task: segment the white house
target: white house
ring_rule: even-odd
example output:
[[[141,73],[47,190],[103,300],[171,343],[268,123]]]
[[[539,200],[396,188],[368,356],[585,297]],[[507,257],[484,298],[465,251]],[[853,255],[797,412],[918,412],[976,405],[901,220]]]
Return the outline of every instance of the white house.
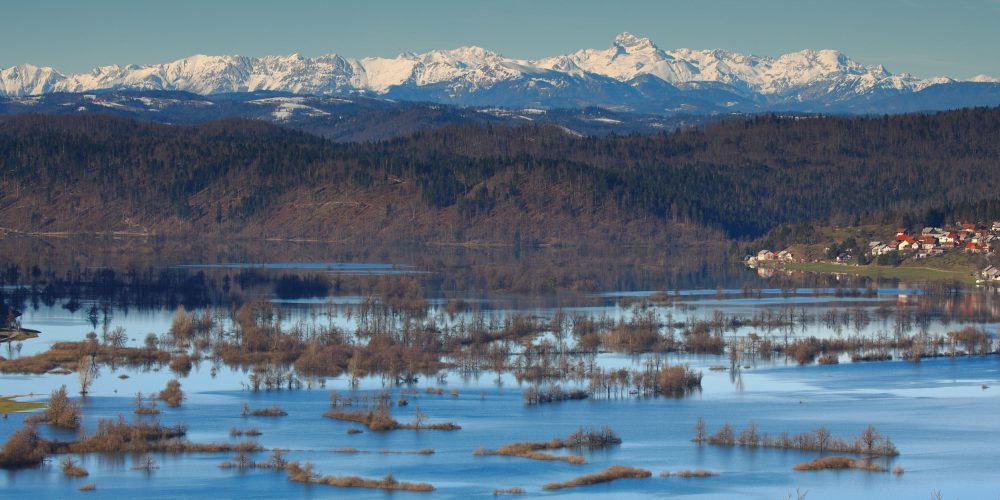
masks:
[[[897,247],[888,245],[881,242],[871,242],[870,247],[870,252],[872,256],[879,256],[884,255],[897,250]]]
[[[981,271],[981,275],[983,279],[993,281],[1000,280],[1000,269],[992,265],[991,265]]]

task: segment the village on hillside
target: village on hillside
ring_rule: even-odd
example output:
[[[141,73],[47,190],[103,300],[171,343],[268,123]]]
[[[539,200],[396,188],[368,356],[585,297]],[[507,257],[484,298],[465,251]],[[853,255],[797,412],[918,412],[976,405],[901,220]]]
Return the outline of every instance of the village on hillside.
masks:
[[[1000,221],[994,221],[989,226],[970,223],[957,223],[951,227],[924,227],[918,232],[903,228],[896,229],[894,237],[883,241],[871,241],[864,245],[859,242],[855,245],[847,244],[824,248],[825,260],[829,262],[888,265],[897,265],[905,261],[915,259],[923,259],[934,256],[942,256],[950,252],[961,252],[989,257],[995,254],[1000,248]],[[775,251],[764,249],[746,258],[747,264],[753,267],[766,262],[788,262],[817,261],[794,253],[789,249]],[[1000,268],[991,265],[979,271],[979,279],[987,281],[1000,281]]]

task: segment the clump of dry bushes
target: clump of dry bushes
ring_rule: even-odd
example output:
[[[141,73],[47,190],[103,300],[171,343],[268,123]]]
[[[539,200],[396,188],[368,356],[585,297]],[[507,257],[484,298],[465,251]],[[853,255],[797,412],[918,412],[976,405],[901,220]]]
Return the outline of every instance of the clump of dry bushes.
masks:
[[[604,483],[627,478],[647,478],[652,476],[652,472],[645,469],[616,465],[595,474],[584,475],[569,481],[561,482],[547,483],[542,487],[546,490],[555,490]]]

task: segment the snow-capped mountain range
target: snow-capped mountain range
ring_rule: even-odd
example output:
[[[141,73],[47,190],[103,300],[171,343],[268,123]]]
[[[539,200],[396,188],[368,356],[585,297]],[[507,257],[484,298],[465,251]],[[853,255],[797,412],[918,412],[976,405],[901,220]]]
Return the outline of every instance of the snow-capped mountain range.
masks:
[[[649,113],[752,111],[763,110],[881,112],[885,106],[921,109],[1000,104],[1000,80],[983,76],[963,83],[949,78],[920,79],[904,73],[893,74],[881,65],[865,66],[834,50],[805,50],[772,58],[715,50],[661,50],[649,39],[622,32],[608,49],[584,49],[571,54],[535,60],[512,59],[479,47],[402,54],[394,58],[346,58],[335,54],[309,58],[298,55],[255,57],[198,55],[164,64],[98,67],[87,73],[65,75],[52,68],[21,65],[0,70],[0,96],[11,98],[64,92],[79,93],[112,90],[164,90],[211,94],[270,91],[309,95],[354,95],[463,105],[547,108],[597,106],[620,111],[639,111]]]

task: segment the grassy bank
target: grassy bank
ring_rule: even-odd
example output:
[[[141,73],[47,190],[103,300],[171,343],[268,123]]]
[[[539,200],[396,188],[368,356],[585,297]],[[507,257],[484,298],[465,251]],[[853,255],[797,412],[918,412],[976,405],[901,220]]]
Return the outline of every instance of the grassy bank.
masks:
[[[16,342],[23,341],[38,337],[41,331],[23,328],[19,329],[3,328],[0,331],[0,342]]]
[[[45,404],[36,402],[21,402],[13,400],[18,396],[0,396],[0,413],[5,414],[24,411],[36,410],[45,408]]]
[[[843,264],[830,262],[770,262],[767,266],[779,269],[783,269],[832,274],[837,273],[877,278],[896,279],[907,281],[937,281],[960,282],[964,284],[975,284],[976,268],[972,263],[957,263],[957,259],[949,260],[945,257],[924,259],[917,262],[907,262],[897,267],[870,265]]]

